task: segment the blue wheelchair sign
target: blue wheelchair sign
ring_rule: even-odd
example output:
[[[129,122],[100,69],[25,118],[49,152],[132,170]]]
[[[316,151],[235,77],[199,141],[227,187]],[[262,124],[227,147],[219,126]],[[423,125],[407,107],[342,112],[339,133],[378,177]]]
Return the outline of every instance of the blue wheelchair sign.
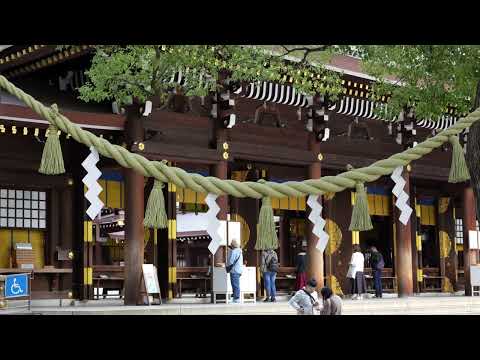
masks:
[[[29,278],[30,274],[17,274],[13,275],[7,275],[5,282],[5,298],[25,297],[29,295]]]

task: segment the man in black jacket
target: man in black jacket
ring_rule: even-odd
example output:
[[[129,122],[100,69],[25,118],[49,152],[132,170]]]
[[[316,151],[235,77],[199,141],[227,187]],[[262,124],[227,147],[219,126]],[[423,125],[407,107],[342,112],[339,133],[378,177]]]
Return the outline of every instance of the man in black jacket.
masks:
[[[382,284],[381,280],[382,276],[382,270],[384,267],[384,260],[382,254],[377,250],[375,246],[372,246],[370,250],[371,250],[371,265],[374,279],[375,293],[376,298],[382,298]]]

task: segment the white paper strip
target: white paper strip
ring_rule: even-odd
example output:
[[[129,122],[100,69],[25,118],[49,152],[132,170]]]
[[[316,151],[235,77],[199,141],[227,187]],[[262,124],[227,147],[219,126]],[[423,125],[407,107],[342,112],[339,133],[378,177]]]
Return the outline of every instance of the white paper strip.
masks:
[[[404,191],[404,187],[406,183],[402,176],[403,167],[399,166],[392,172],[391,179],[394,181],[395,185],[392,192],[397,198],[395,205],[400,211],[399,221],[405,225],[407,224],[413,211],[413,210],[408,203],[409,195]]]
[[[147,116],[151,113],[152,109],[152,102],[150,101],[146,101],[145,105],[145,109],[143,115],[143,116]]]
[[[103,190],[98,181],[101,175],[100,170],[96,166],[96,164],[99,160],[99,155],[95,148],[92,145],[90,148],[90,153],[86,159],[82,162],[82,166],[84,167],[87,172],[87,174],[82,180],[88,190],[85,195],[85,197],[90,203],[90,205],[86,212],[89,217],[93,220],[100,212],[104,205],[102,201],[100,200],[99,195]]]
[[[309,195],[307,202],[308,206],[311,208],[311,212],[308,218],[314,225],[313,229],[312,231],[314,235],[318,237],[318,241],[316,246],[317,250],[323,252],[327,244],[329,239],[329,235],[324,231],[325,224],[326,224],[325,220],[321,217],[322,207],[318,201],[320,195]]]
[[[222,237],[220,233],[221,228],[221,224],[217,217],[218,212],[219,213],[220,209],[216,202],[217,195],[209,193],[206,197],[205,201],[208,206],[208,211],[206,212],[206,216],[208,220],[208,224],[206,230],[212,239],[208,247],[209,251],[214,255],[222,242]]]

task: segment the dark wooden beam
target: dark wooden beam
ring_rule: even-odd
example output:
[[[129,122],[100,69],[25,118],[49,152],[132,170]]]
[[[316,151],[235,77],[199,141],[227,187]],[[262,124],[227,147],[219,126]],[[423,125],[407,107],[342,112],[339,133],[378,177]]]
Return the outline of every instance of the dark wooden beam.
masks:
[[[126,119],[124,115],[94,113],[74,111],[65,111],[60,109],[61,113],[71,121],[83,127],[101,128],[115,130],[123,130],[125,125]],[[10,120],[21,126],[27,123],[33,124],[37,127],[41,127],[41,125],[48,127],[48,123],[31,109],[25,106],[6,104],[0,104],[0,119]]]
[[[229,142],[229,148],[231,160],[234,158],[253,161],[270,162],[270,163],[302,166],[309,165],[317,161],[317,157],[312,152],[277,146],[261,145],[254,143]]]
[[[132,152],[138,153],[146,157],[151,160],[156,160],[160,161],[164,159],[169,161],[178,162],[187,162],[209,164],[215,164],[222,160],[221,153],[215,149],[211,149],[198,147],[187,147],[180,145],[165,144],[155,141],[145,141],[143,146],[145,146],[143,151],[139,149],[138,144],[132,146]]]

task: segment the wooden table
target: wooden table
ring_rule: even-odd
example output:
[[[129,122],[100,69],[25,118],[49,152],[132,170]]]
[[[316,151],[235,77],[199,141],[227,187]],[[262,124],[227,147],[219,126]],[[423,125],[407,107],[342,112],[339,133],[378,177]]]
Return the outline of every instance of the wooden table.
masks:
[[[209,277],[177,277],[177,282],[179,286],[178,297],[182,298],[182,281],[189,280],[199,280],[203,281],[204,287],[204,293],[203,291],[204,297],[206,297],[207,287],[207,281],[209,281],[212,279]]]
[[[427,290],[436,291],[441,291],[442,289],[441,285],[442,285],[443,276],[437,276],[423,275],[423,280],[421,283],[421,291],[429,291]],[[434,287],[427,287],[427,283],[430,282],[435,282]],[[440,287],[435,287],[436,283],[438,283],[439,280],[440,282]]]

